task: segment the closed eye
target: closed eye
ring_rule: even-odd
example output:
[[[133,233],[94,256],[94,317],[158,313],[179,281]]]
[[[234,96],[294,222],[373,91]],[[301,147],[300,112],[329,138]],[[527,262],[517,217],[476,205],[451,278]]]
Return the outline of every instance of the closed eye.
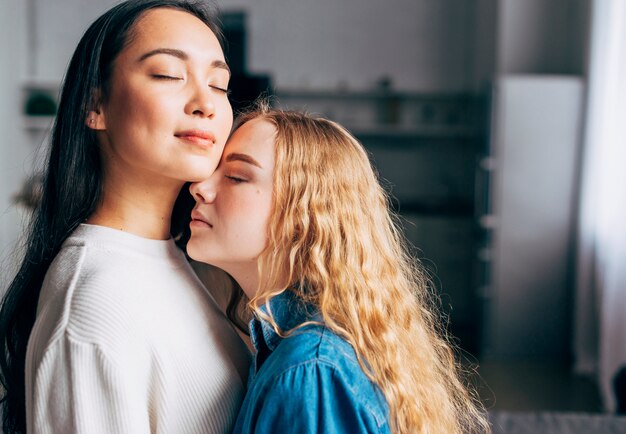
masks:
[[[180,77],[171,76],[159,74],[153,74],[152,77],[156,79],[163,80],[182,80],[182,78]]]
[[[220,87],[212,85],[208,87],[228,95],[229,93],[230,95],[230,89]]]
[[[225,179],[226,178],[233,183],[239,184],[240,183],[247,182],[246,180],[238,177],[225,175]]]

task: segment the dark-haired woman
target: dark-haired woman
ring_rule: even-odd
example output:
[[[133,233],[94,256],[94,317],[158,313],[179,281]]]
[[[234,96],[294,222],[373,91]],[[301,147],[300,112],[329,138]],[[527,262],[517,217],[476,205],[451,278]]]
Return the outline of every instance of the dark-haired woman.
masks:
[[[229,76],[213,15],[199,4],[173,0],[132,0],[117,5],[94,22],[79,43],[66,74],[45,178],[43,200],[35,213],[26,256],[3,301],[0,319],[0,337],[4,351],[0,360],[4,397],[3,432],[68,433],[160,432],[165,433],[223,433],[231,430],[243,396],[243,381],[249,360],[248,350],[195,275],[174,240],[184,243],[189,212],[184,193],[179,193],[185,182],[202,180],[215,170],[232,124],[232,112],[227,96]]]

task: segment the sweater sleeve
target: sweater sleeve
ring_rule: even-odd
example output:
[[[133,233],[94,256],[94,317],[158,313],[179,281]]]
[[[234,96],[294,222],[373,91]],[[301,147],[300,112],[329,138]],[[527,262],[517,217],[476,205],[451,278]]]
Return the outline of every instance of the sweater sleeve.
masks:
[[[144,390],[137,386],[137,379],[132,371],[115,363],[113,357],[96,344],[80,342],[66,333],[47,349],[36,371],[31,391],[27,391],[27,420],[29,433],[65,433],[150,433],[150,418]]]

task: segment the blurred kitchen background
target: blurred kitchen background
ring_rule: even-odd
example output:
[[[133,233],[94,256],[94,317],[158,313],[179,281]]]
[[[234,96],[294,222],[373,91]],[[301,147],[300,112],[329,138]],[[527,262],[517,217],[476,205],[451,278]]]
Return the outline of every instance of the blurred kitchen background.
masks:
[[[624,226],[624,184],[613,177],[620,173],[617,162],[626,163],[624,134],[616,136],[626,97],[626,5],[618,0],[219,0],[228,46],[228,59],[234,73],[232,102],[237,109],[262,91],[274,95],[277,105],[323,114],[346,125],[366,146],[405,223],[406,234],[430,272],[450,329],[470,364],[478,364],[478,375],[471,376],[490,411],[576,412],[588,413],[613,412],[619,407],[611,383],[620,365],[626,361],[626,291],[624,237],[607,225]],[[28,203],[37,193],[33,175],[42,162],[60,83],[74,47],[90,21],[116,2],[109,0],[0,0],[0,255],[3,269],[0,282],[5,289],[19,255],[19,236]],[[604,169],[607,160],[615,170]]]

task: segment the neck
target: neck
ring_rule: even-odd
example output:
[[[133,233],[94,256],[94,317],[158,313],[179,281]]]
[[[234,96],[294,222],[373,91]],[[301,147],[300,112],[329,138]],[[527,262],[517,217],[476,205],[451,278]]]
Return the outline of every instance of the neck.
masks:
[[[259,259],[245,263],[231,264],[213,264],[222,269],[232,276],[242,289],[246,296],[251,300],[257,295],[259,288],[264,287],[269,282],[260,280],[265,279],[259,275]],[[273,284],[271,289],[287,288],[290,284],[287,278],[290,274],[287,265],[281,271],[281,279]]]
[[[166,239],[170,237],[171,214],[177,197],[184,182],[176,180],[151,177],[131,172],[121,173],[106,172],[102,200],[94,213],[87,219],[86,223],[104,226],[128,232],[145,238],[156,239]]]
[[[258,267],[255,261],[254,266],[240,266],[242,265],[231,266],[223,265],[225,266],[217,265],[217,266],[223,269],[231,275],[249,299],[254,298],[258,290],[259,284]]]

